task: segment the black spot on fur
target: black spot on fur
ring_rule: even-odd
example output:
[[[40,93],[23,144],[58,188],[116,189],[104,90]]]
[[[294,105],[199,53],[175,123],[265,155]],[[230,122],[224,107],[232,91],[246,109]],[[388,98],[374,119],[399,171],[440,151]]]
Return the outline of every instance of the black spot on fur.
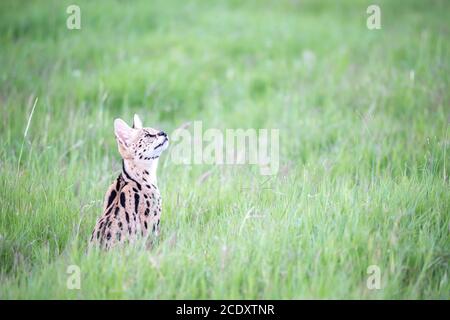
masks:
[[[112,190],[109,197],[107,207],[109,207],[114,200],[117,194],[118,193],[114,190]]]
[[[148,227],[147,222],[145,220],[144,225],[145,229],[149,228]]]
[[[120,196],[120,200],[121,206],[125,208],[125,196],[124,192],[121,192]]]
[[[115,188],[117,192],[120,191],[121,177],[121,175],[119,175],[118,179],[117,177],[117,182]]]
[[[111,213],[112,209],[112,207],[110,207],[105,214],[105,216],[107,216]]]
[[[125,212],[125,215],[127,223],[129,223],[129,216],[128,212]]]
[[[138,193],[136,193],[134,194],[135,206],[135,210],[136,214],[138,212],[138,208],[140,197]]]

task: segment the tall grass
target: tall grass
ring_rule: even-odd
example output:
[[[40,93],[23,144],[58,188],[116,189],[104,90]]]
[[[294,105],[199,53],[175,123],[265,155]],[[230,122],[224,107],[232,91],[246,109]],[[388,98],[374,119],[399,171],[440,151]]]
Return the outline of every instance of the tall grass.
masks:
[[[82,14],[82,30],[67,30],[65,9],[71,1],[0,1],[0,136],[0,298],[15,298],[359,298],[368,299],[391,298],[449,298],[450,217],[449,166],[449,53],[448,1],[380,1],[383,29],[373,32],[366,28],[366,9],[370,1],[195,1],[78,1]],[[152,251],[133,246],[106,253],[86,251],[89,235],[101,210],[104,192],[120,170],[120,161],[112,131],[113,118],[121,117],[129,121],[134,113],[139,113],[146,124],[170,132],[187,121],[202,120],[204,128],[280,128],[280,171],[276,176],[262,177],[254,166],[175,165],[166,154],[161,160],[158,179],[163,198],[162,236]],[[81,267],[81,290],[67,289],[68,265]],[[377,265],[381,272],[381,290],[368,290],[367,267]]]

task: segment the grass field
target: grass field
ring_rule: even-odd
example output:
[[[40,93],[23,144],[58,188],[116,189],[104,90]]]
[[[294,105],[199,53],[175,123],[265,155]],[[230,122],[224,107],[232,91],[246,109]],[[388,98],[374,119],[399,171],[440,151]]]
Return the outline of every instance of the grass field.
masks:
[[[449,1],[380,1],[382,30],[367,30],[367,1],[79,1],[82,30],[66,29],[66,7],[74,1],[8,1],[0,1],[0,299],[190,298],[250,298],[449,299],[450,217],[449,177],[450,57]],[[119,116],[130,122],[134,113],[139,113],[145,124],[171,132],[187,121],[201,120],[204,128],[275,128],[280,130],[280,170],[276,176],[261,176],[256,166],[177,165],[165,154],[160,161],[158,182],[163,196],[162,237],[151,252],[132,246],[107,253],[86,252],[89,236],[101,211],[104,192],[120,171],[120,160],[113,133],[113,120]],[[81,290],[67,289],[68,268],[71,264],[80,267]],[[366,285],[371,264],[380,269],[381,289],[372,291]]]

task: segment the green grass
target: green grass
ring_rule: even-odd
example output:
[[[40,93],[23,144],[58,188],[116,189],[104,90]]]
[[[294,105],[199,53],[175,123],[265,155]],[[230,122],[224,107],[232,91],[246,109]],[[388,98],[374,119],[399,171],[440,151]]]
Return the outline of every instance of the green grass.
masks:
[[[449,299],[450,217],[449,169],[450,69],[449,1],[378,1],[382,11],[382,30],[370,31],[366,28],[366,9],[373,1],[210,1],[77,1],[82,11],[82,30],[67,30],[65,8],[74,1],[0,1],[0,298],[84,298],[250,298]],[[120,170],[120,160],[113,134],[112,121],[118,116],[130,121],[134,113],[140,114],[146,124],[170,132],[187,121],[201,120],[206,128],[280,128],[280,171],[277,176],[262,177],[255,166],[175,165],[166,154],[160,161],[159,184],[163,197],[162,237],[152,251],[131,247],[107,253],[86,252],[88,238],[101,211],[103,195]],[[81,270],[81,290],[67,290],[67,266],[78,265]],[[369,290],[366,285],[368,266],[377,264],[381,271],[381,290]],[[26,138],[24,133],[36,96],[38,100]],[[204,182],[198,179],[211,168],[211,174]]]

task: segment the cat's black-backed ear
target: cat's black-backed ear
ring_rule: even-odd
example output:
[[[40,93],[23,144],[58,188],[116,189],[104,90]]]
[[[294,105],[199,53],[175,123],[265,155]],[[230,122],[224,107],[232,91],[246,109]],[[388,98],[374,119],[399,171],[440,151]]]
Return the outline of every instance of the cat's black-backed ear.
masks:
[[[134,114],[133,123],[133,128],[137,129],[141,129],[143,127],[142,122],[140,118],[137,114]]]
[[[114,124],[114,131],[119,143],[123,145],[124,147],[128,147],[133,137],[135,130],[131,128],[121,119],[115,119]]]

